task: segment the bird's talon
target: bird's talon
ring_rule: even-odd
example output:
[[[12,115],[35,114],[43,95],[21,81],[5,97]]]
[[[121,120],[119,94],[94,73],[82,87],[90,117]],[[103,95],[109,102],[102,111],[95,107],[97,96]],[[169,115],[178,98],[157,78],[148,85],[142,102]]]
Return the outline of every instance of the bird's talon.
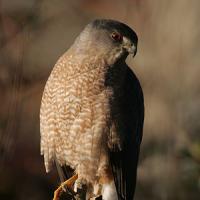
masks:
[[[62,189],[63,188],[59,187],[54,191],[54,196],[53,200],[59,200],[60,194],[61,196]]]
[[[67,192],[68,190],[67,186],[63,183],[61,183],[62,191]]]
[[[74,194],[75,196],[75,194],[72,189],[71,189],[74,183],[78,177],[77,173],[76,175],[75,175],[69,179],[62,183],[61,184],[55,191],[54,193],[54,197],[53,200],[59,200],[59,198],[62,192],[65,191],[63,192],[68,192],[69,194],[73,196]]]

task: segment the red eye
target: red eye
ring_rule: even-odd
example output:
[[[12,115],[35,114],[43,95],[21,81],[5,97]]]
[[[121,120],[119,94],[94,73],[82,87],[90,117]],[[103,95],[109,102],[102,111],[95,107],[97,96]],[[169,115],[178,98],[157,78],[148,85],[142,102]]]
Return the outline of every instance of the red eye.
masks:
[[[111,36],[113,39],[114,40],[119,42],[122,41],[122,37],[123,38],[121,34],[114,32],[111,34]]]

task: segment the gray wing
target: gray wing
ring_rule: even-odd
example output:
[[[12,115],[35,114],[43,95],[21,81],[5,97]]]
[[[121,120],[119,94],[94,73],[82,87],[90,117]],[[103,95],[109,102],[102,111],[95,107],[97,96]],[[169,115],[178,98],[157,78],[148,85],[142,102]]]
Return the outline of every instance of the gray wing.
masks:
[[[119,200],[132,200],[134,196],[135,188],[136,184],[137,168],[141,140],[142,140],[143,125],[144,117],[144,105],[143,94],[142,89],[138,80],[134,73],[127,67],[126,79],[125,78],[123,95],[121,95],[119,106],[120,110],[120,117],[114,117],[115,122],[116,126],[116,131],[120,136],[121,143],[122,141],[121,149],[115,149],[119,147],[111,148],[109,152],[110,158],[110,162],[112,169]]]

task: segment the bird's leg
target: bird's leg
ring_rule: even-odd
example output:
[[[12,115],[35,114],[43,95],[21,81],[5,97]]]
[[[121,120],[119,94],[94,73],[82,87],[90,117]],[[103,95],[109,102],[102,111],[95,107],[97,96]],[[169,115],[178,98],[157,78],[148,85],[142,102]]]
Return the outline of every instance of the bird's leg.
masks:
[[[53,200],[59,200],[59,198],[61,194],[65,187],[69,188],[70,189],[71,189],[74,183],[77,179],[78,178],[78,174],[76,174],[69,179],[62,183],[61,184],[54,192],[54,196]]]

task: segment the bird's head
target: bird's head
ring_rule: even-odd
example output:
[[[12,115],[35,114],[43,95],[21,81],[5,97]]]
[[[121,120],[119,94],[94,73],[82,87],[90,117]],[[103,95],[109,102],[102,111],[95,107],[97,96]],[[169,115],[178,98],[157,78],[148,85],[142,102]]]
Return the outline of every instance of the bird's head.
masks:
[[[136,34],[130,27],[123,23],[117,21],[105,19],[98,19],[93,21],[89,24],[86,27],[82,32],[74,44],[78,45],[80,52],[85,52],[89,51],[94,53],[96,55],[100,55],[104,56],[108,63],[112,64],[119,60],[120,59],[125,59],[128,55],[129,54],[133,54],[134,57],[137,51],[137,45],[138,39]]]

